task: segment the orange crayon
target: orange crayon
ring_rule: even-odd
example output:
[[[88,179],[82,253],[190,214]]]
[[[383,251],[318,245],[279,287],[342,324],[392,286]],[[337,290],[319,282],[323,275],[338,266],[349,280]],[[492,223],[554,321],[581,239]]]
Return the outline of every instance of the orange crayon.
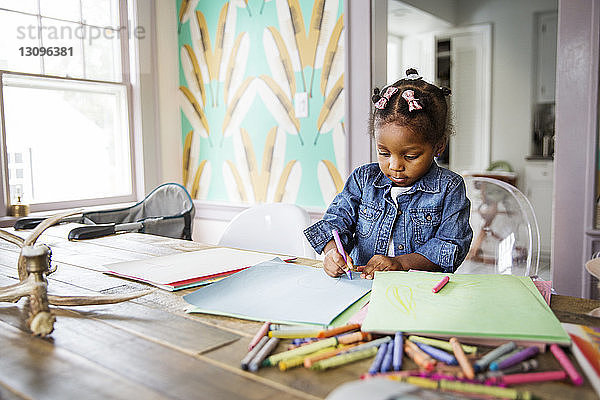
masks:
[[[355,330],[360,329],[361,325],[359,324],[349,324],[342,326],[322,331],[318,333],[317,338],[325,338],[338,335],[342,333],[343,333]]]
[[[341,344],[348,344],[353,343],[364,340],[367,341],[371,340],[371,335],[370,333],[362,332],[358,331],[360,332],[356,332],[343,335],[338,337],[338,343]]]
[[[469,379],[474,379],[475,377],[474,371],[472,366],[465,354],[458,339],[452,336],[449,341],[452,346],[454,354],[465,376]]]
[[[404,350],[407,355],[421,368],[430,373],[435,367],[436,361],[424,352],[417,346],[412,341],[405,341]]]

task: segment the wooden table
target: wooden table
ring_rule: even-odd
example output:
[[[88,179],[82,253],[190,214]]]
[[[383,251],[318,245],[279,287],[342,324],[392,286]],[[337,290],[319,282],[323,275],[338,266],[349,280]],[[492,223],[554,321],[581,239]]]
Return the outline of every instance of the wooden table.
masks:
[[[0,399],[163,399],[167,398],[186,399],[322,399],[340,384],[357,379],[370,365],[371,359],[323,372],[317,372],[300,368],[285,372],[272,368],[262,368],[256,374],[240,370],[240,361],[246,353],[248,342],[262,324],[233,318],[184,313],[188,305],[181,297],[195,289],[171,293],[158,289],[147,296],[117,305],[74,307],[52,307],[57,319],[54,332],[47,338],[34,337],[27,330],[22,299],[17,303],[0,303]],[[49,276],[49,291],[53,294],[67,295],[125,293],[149,287],[144,284],[105,275],[98,271],[105,263],[204,249],[212,246],[142,234],[125,234],[78,242],[66,242],[66,229],[57,227],[46,232],[38,241],[49,245],[53,252],[53,263],[59,269]],[[597,319],[582,314],[598,306],[600,302],[553,295],[551,306],[562,321],[600,325]],[[521,386],[544,399],[597,399],[588,382],[578,389],[565,381]],[[16,283],[17,278],[16,262],[19,249],[14,245],[0,241],[0,286]],[[538,356],[544,370],[560,368],[549,352]],[[415,368],[409,359],[405,359],[405,368]],[[312,260],[301,260],[316,267],[319,262]]]

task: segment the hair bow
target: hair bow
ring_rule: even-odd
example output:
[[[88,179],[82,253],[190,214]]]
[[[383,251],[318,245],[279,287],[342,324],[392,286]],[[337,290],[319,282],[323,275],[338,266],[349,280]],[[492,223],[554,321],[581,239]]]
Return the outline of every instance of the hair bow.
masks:
[[[419,99],[415,99],[413,90],[406,90],[402,93],[402,97],[406,100],[408,104],[409,112],[411,112],[414,110],[422,109],[422,107],[419,102]]]
[[[393,96],[398,90],[398,88],[393,86],[389,86],[385,91],[380,99],[375,103],[375,107],[378,109],[383,110],[386,106],[391,96]]]

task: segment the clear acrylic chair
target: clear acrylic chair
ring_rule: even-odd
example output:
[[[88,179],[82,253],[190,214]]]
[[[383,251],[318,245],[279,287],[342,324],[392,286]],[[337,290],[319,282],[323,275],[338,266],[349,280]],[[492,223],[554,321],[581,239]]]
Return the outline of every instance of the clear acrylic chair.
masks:
[[[458,268],[457,273],[474,273],[507,274],[526,276],[537,278],[540,249],[539,229],[532,205],[523,193],[514,186],[500,180],[486,177],[465,176],[465,181],[468,197],[471,201],[470,223],[473,230],[473,240],[468,254],[462,265]]]
[[[307,211],[298,205],[285,203],[267,203],[253,206],[243,211],[232,219],[219,240],[218,245],[235,248],[273,253],[283,255],[296,256],[314,259],[316,254],[304,236],[303,230],[311,224],[311,218]]]

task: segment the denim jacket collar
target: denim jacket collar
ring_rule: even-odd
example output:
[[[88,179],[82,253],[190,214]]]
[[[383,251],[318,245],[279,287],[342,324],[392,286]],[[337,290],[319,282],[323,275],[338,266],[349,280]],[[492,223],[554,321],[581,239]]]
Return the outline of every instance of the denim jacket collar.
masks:
[[[418,190],[428,193],[439,193],[440,191],[441,169],[434,160],[429,170],[429,171],[413,185],[412,189],[407,192],[407,194],[415,192]],[[380,171],[374,182],[374,186],[385,190],[385,196],[389,193],[392,186],[392,181],[384,175],[382,171]]]

